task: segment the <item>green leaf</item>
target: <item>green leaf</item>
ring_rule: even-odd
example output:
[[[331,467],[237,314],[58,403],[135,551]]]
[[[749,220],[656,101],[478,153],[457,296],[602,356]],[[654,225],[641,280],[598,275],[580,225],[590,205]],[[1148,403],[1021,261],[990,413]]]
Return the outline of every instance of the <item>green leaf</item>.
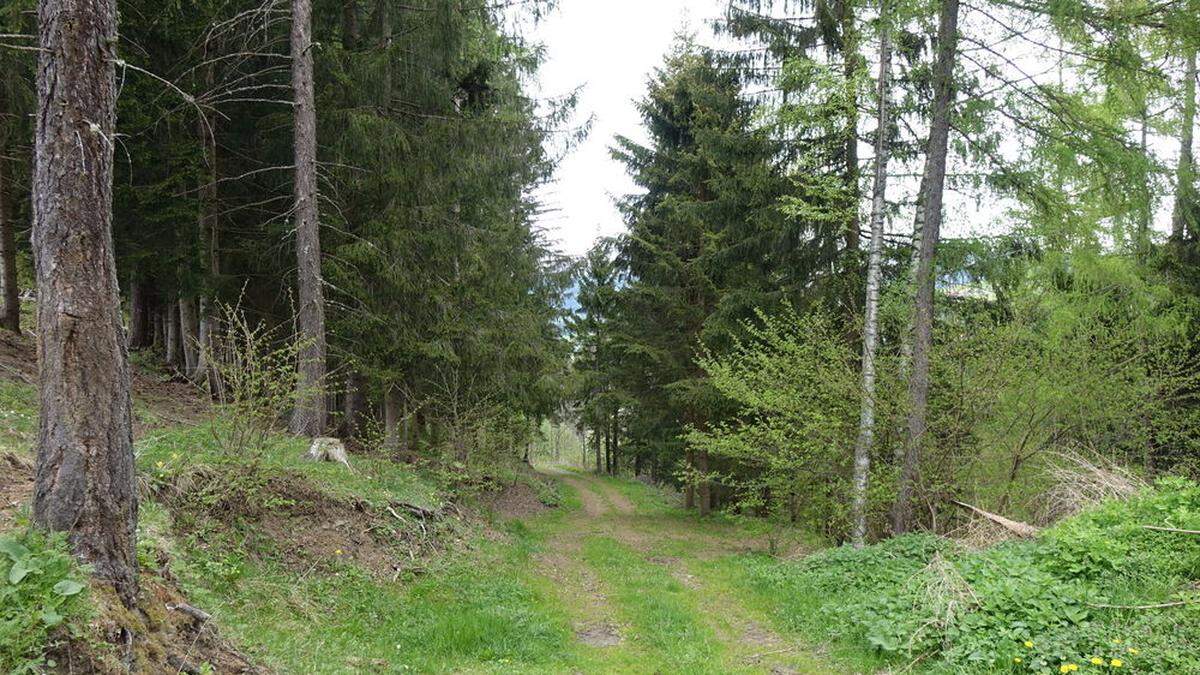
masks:
[[[41,612],[41,619],[47,626],[52,627],[56,626],[62,622],[63,618],[54,608],[48,608]]]
[[[53,587],[53,591],[60,596],[72,596],[78,594],[85,588],[85,584],[77,581],[68,579],[59,582]]]
[[[30,552],[26,547],[14,539],[5,538],[0,540],[0,553],[4,553],[14,562],[28,556]]]
[[[20,583],[32,570],[24,558],[14,561],[9,573],[9,583],[15,585]]]

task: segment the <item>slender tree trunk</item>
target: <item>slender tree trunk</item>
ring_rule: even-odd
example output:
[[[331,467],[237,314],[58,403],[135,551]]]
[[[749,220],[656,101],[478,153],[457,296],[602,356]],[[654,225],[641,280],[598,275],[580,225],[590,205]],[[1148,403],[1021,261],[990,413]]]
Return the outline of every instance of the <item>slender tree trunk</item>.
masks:
[[[614,412],[612,418],[611,430],[612,450],[612,466],[614,475],[619,474],[619,450],[620,446],[618,437],[620,429],[618,419],[618,414]]]
[[[400,422],[402,415],[401,395],[396,387],[388,387],[384,395],[384,411],[385,445],[391,452],[398,449],[400,445]]]
[[[847,251],[857,251],[860,245],[860,217],[857,205],[857,200],[860,171],[858,157],[858,119],[857,78],[858,70],[865,65],[858,51],[858,35],[853,0],[838,0],[837,10],[840,17],[842,44],[843,70],[847,97],[844,148],[845,161],[844,178],[850,193],[856,197],[855,204],[847,224],[845,239]]]
[[[385,53],[383,72],[381,79],[381,98],[382,110],[386,113],[391,109],[393,90],[393,77],[392,60],[390,55],[393,42],[393,30],[391,12],[391,0],[378,0],[376,12],[379,24],[380,38],[380,45]]]
[[[712,504],[712,487],[711,483],[706,476],[700,483],[698,487],[699,509],[699,514],[704,517],[710,513]],[[709,468],[709,459],[707,451],[698,451],[696,455],[697,470],[706,475]]]
[[[191,377],[196,381],[205,383],[211,395],[216,395],[220,387],[216,368],[210,361],[214,358],[216,311],[214,288],[220,273],[218,206],[218,163],[216,139],[216,117],[205,113],[198,121],[198,130],[204,152],[205,171],[199,193],[200,197],[199,235],[209,281],[205,294],[200,297],[198,305],[197,358]],[[211,64],[204,70],[207,88],[212,89],[215,82],[215,66]]]
[[[1186,58],[1186,66],[1182,92],[1182,108],[1180,154],[1177,167],[1177,182],[1174,208],[1172,218],[1172,240],[1181,241],[1190,234],[1194,235],[1195,219],[1200,207],[1197,203],[1194,162],[1194,133],[1196,115],[1197,51],[1193,46]]]
[[[690,510],[695,507],[695,499],[696,491],[694,482],[690,479],[686,482],[685,489],[685,509]],[[695,468],[694,451],[689,450],[685,452],[685,461],[689,469]]]
[[[37,81],[38,99],[35,145],[33,246],[38,290],[39,422],[33,520],[42,527],[67,532],[73,550],[99,578],[112,583],[127,608],[135,605],[138,592],[136,550],[137,497],[135,492],[129,361],[123,333],[111,228],[116,89],[117,8],[115,0],[40,0],[38,8],[40,50]]]
[[[603,426],[604,430],[604,465],[605,473],[612,475],[612,464],[611,453],[612,449],[611,436],[611,427],[606,422]]]
[[[294,145],[295,155],[295,201],[296,245],[298,269],[298,332],[303,343],[299,359],[299,375],[297,385],[297,402],[290,425],[293,434],[308,436],[320,436],[326,427],[324,396],[324,384],[326,365],[325,313],[321,271],[321,254],[318,215],[316,156],[316,126],[311,29],[311,0],[293,0],[291,37],[292,79],[295,101]]]
[[[13,214],[12,203],[14,197],[10,192],[5,155],[6,149],[0,142],[0,267],[0,283],[3,299],[3,315],[0,319],[3,327],[13,332],[20,333],[20,304],[17,278],[15,233],[16,221]],[[0,107],[0,114],[4,109]]]
[[[347,378],[346,389],[343,404],[343,417],[344,437],[349,438],[357,437],[362,432],[362,418],[367,405],[365,392],[366,384],[366,378],[356,369],[352,369]]]
[[[865,542],[867,531],[867,500],[871,453],[874,445],[876,398],[876,354],[878,342],[878,313],[880,289],[889,154],[888,133],[891,123],[890,94],[891,46],[887,0],[881,5],[880,56],[877,103],[877,128],[875,142],[875,163],[871,218],[871,235],[867,273],[861,371],[862,399],[858,434],[854,454],[852,520],[851,540],[854,548],[861,548]]]
[[[599,430],[595,429],[593,432],[593,441],[595,452],[595,473],[598,475],[602,474],[602,459],[601,436]]]
[[[130,316],[129,320],[128,343],[130,350],[141,350],[147,346],[147,325],[148,313],[145,282],[136,278],[131,281],[130,288]]]
[[[181,298],[178,303],[180,316],[180,339],[184,360],[184,372],[189,378],[193,375],[198,364],[197,343],[199,329],[194,300],[190,298]]]
[[[180,338],[179,304],[176,300],[166,303],[166,319],[165,362],[168,368],[178,369],[182,360],[182,354]]]
[[[343,48],[348,51],[352,51],[357,49],[360,36],[358,0],[342,0],[342,12],[343,16],[342,37]]]
[[[897,535],[907,532],[911,526],[912,508],[912,494],[926,437],[927,425],[926,417],[930,376],[935,280],[934,261],[940,233],[948,144],[950,117],[954,97],[953,74],[957,53],[957,28],[959,0],[943,0],[940,13],[938,50],[934,73],[934,96],[924,175],[925,192],[922,228],[916,277],[912,370],[908,381],[909,401],[908,429],[896,500],[893,511],[893,530]]]

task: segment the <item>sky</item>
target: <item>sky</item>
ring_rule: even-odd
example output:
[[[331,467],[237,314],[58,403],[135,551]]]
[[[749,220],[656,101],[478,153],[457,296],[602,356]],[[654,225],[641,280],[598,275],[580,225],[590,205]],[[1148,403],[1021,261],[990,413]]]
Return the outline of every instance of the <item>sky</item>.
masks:
[[[560,0],[558,8],[535,27],[530,37],[546,47],[546,61],[539,72],[540,95],[561,96],[582,85],[576,122],[592,119],[591,135],[558,166],[557,179],[539,194],[548,211],[538,222],[563,253],[580,256],[599,237],[618,234],[624,226],[612,198],[636,191],[623,166],[611,158],[609,150],[618,134],[644,142],[636,101],[644,95],[648,79],[670,49],[677,32],[696,31],[700,42],[709,42],[708,21],[720,15],[725,0]]]

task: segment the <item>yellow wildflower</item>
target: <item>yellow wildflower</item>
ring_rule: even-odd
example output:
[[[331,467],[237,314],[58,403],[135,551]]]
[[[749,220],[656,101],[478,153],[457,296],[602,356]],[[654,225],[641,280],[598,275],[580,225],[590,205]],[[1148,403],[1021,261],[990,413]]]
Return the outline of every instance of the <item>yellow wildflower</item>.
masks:
[[[1104,665],[1104,658],[1098,657],[1091,657],[1090,662],[1094,665]]]
[[[343,551],[342,549],[338,549],[335,551],[335,555],[339,556],[343,555]]]
[[[1023,645],[1027,648],[1033,648],[1034,644],[1031,640],[1026,640]]]
[[[1138,649],[1133,647],[1129,647],[1127,650],[1129,654],[1133,655],[1137,655],[1141,652]]]
[[[1073,672],[1078,670],[1078,665],[1073,663],[1065,663],[1060,666],[1060,673],[1068,673]]]
[[[1112,640],[1113,644],[1119,644],[1123,641],[1119,638],[1115,638]]]
[[[1111,659],[1110,665],[1115,668],[1119,668],[1123,666],[1123,661],[1120,659]]]
[[[1014,657],[1013,660],[1014,663],[1019,664],[1023,662],[1023,659],[1020,657]]]
[[[156,467],[160,469],[164,467],[164,463],[163,461],[159,461],[157,462],[156,463]]]

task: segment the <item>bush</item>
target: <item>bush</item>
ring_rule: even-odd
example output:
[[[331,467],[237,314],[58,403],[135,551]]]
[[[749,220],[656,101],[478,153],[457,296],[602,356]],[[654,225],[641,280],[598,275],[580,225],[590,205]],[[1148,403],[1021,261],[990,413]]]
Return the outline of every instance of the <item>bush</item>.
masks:
[[[86,597],[87,586],[83,574],[68,551],[64,537],[32,531],[22,535],[0,537],[0,673],[39,673],[48,663],[45,656],[56,631],[85,615],[89,606]]]
[[[979,552],[927,535],[904,536],[859,550],[844,547],[817,554],[799,563],[776,563],[752,568],[751,577],[766,597],[783,597],[778,609],[791,626],[818,639],[838,638],[898,662],[919,659],[933,672],[1012,672],[1056,673],[1073,665],[1083,672],[1200,672],[1200,607],[1196,581],[1200,574],[1200,536],[1146,530],[1143,525],[1162,525],[1184,529],[1200,529],[1200,486],[1180,479],[1168,479],[1124,502],[1109,502],[1053,527],[1034,541],[1008,542]]]

